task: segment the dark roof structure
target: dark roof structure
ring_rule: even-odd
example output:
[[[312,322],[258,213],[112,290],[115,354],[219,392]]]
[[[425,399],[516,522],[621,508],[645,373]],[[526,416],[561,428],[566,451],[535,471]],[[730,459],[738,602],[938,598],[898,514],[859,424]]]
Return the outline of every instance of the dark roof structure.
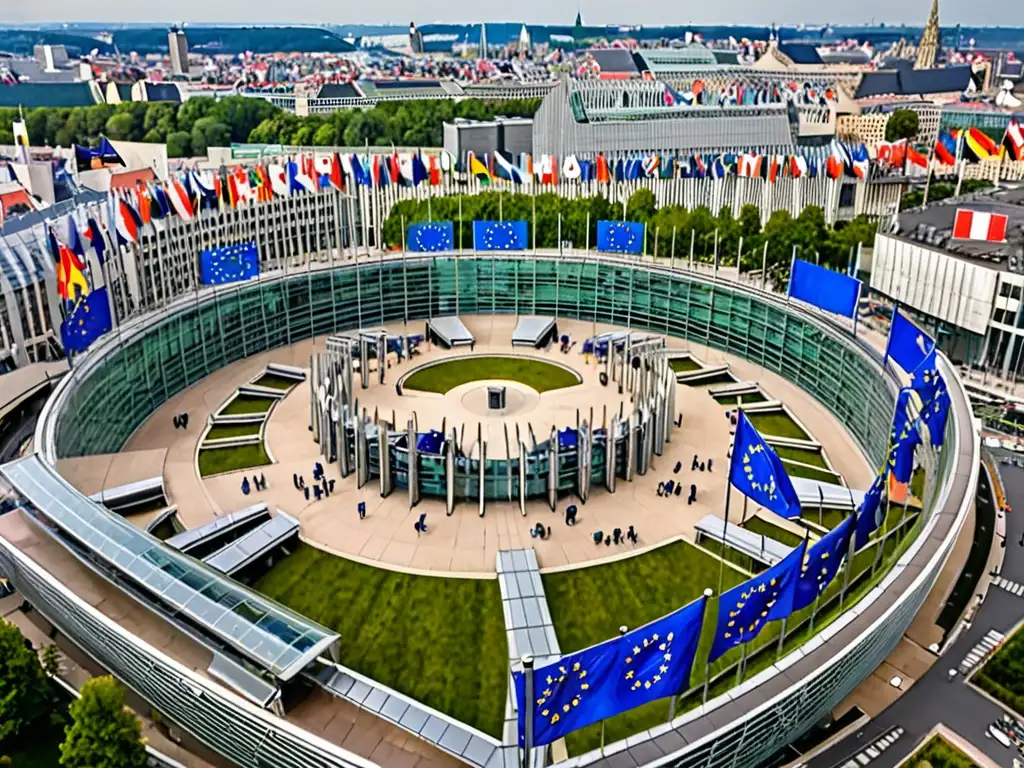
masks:
[[[327,83],[322,86],[317,94],[317,98],[361,98],[361,94],[356,90],[355,86],[349,83]]]
[[[94,105],[96,102],[88,82],[65,83],[23,83],[17,85],[0,87],[0,107],[22,107],[27,109],[38,107],[73,107]]]
[[[638,74],[636,62],[631,52],[625,49],[609,48],[611,49],[591,49],[587,51],[597,64],[600,69],[601,73],[614,74]]]
[[[144,84],[146,91],[146,100],[152,102],[169,102],[180,103],[182,100],[180,91],[174,83],[156,83],[147,81]]]
[[[1024,271],[1024,188],[1012,188],[966,195],[956,198],[950,198],[922,208],[901,212],[897,221],[898,227],[897,236],[935,248],[939,248],[954,256],[975,262],[983,261],[990,269]],[[973,240],[952,240],[951,236],[957,209],[967,209],[978,212],[1002,214],[1008,216],[1007,241],[1002,243]]]
[[[972,78],[970,65],[918,70],[913,69],[909,62],[902,63],[894,69],[865,73],[857,87],[855,98],[890,95],[912,95],[961,92],[967,88]]]
[[[819,65],[823,63],[822,59],[817,50],[816,46],[809,43],[779,43],[778,48],[779,52],[791,59],[795,64],[806,65]]]

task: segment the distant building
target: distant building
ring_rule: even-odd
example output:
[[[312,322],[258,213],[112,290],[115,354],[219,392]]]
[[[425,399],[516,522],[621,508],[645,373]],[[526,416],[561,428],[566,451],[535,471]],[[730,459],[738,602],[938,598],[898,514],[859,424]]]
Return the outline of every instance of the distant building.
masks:
[[[914,67],[918,69],[929,69],[934,67],[938,56],[940,44],[940,35],[938,5],[938,0],[932,0],[930,13],[920,41],[918,45]]]
[[[472,152],[479,157],[499,151],[512,158],[518,163],[519,156],[524,153],[531,154],[533,149],[533,121],[526,118],[504,118],[500,117],[490,121],[478,121],[458,118],[453,122],[443,124],[444,149],[453,155],[460,164],[464,164],[467,152]]]
[[[175,27],[171,27],[168,33],[168,42],[172,74],[176,76],[187,76],[190,70],[188,57],[189,51],[188,42],[184,30]]]
[[[64,67],[68,64],[69,58],[65,46],[61,45],[35,45],[33,52],[34,58],[42,69],[47,72],[54,72]]]

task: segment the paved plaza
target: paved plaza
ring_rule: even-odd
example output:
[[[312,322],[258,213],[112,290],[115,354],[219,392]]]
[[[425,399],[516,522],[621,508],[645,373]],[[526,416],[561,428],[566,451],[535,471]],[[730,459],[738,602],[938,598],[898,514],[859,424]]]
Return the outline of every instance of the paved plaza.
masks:
[[[189,528],[261,500],[298,518],[303,540],[337,554],[396,569],[492,576],[498,550],[534,546],[542,568],[576,565],[627,553],[633,546],[594,546],[591,533],[635,526],[640,549],[680,537],[693,541],[695,523],[709,513],[722,515],[730,431],[726,408],[712,399],[705,386],[677,385],[676,406],[683,416],[683,427],[674,430],[663,457],[653,457],[651,471],[628,482],[620,478],[614,495],[596,483],[585,506],[574,497],[562,497],[554,514],[543,499],[530,500],[523,518],[517,502],[488,502],[484,518],[478,517],[476,500],[460,500],[452,517],[445,516],[444,499],[426,497],[411,511],[405,489],[397,489],[387,498],[380,498],[376,477],[359,490],[353,475],[342,480],[336,466],[328,467],[328,476],[337,479],[334,493],[328,499],[307,502],[292,484],[293,472],[310,477],[312,464],[321,457],[309,429],[309,388],[305,383],[294,388],[273,410],[266,429],[266,446],[275,463],[261,469],[268,482],[268,490],[243,496],[239,488],[245,471],[200,479],[195,461],[206,418],[270,361],[307,368],[310,353],[326,349],[323,337],[249,358],[219,370],[167,402],[138,429],[121,453],[139,453],[137,462],[125,456],[65,461],[61,471],[74,480],[76,461],[106,462],[104,488],[140,478],[128,474],[133,466],[151,466],[161,458],[169,503],[176,504],[181,521]],[[464,316],[463,320],[476,337],[473,353],[527,354],[570,366],[584,378],[581,385],[539,394],[526,387],[515,413],[504,419],[486,418],[467,394],[480,388],[480,383],[467,384],[444,395],[420,392],[397,395],[394,385],[400,375],[430,360],[470,353],[467,347],[449,350],[423,344],[412,362],[392,363],[385,384],[357,390],[360,405],[390,421],[393,408],[400,426],[415,411],[419,430],[465,425],[464,450],[471,451],[481,422],[491,459],[505,455],[504,423],[513,435],[516,422],[526,441],[528,424],[540,442],[548,437],[552,427],[575,426],[577,407],[581,418],[602,422],[604,409],[629,411],[632,405],[611,385],[603,388],[598,380],[602,366],[581,354],[582,340],[613,327],[560,319],[558,329],[578,342],[569,353],[511,347],[510,338],[517,319],[511,316]],[[689,352],[708,365],[728,364],[739,379],[758,382],[772,398],[783,401],[821,444],[832,465],[854,488],[866,488],[872,472],[850,436],[818,401],[774,373],[716,350],[670,338],[669,349]],[[658,482],[671,479],[698,485],[698,502],[687,506],[686,495],[666,499],[657,495]],[[713,472],[690,472],[693,455],[714,461]],[[574,502],[580,507],[575,528],[563,525],[564,508]],[[171,416],[187,410],[191,417],[188,431],[175,430]],[[530,538],[530,529],[539,521],[552,528],[548,540]],[[420,333],[422,323],[388,325],[390,333]],[[422,512],[427,514],[428,533],[419,536],[412,526]],[[733,521],[741,514],[743,505],[734,494]],[[367,519],[358,519],[357,504],[366,501]],[[677,461],[684,466],[678,476],[672,473]]]

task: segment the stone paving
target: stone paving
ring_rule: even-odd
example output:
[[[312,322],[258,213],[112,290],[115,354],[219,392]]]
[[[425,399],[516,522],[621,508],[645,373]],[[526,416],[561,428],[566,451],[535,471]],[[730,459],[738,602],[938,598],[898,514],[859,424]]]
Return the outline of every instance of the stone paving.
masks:
[[[307,367],[310,352],[325,349],[323,337],[263,353],[220,370],[167,402],[142,425],[125,447],[126,451],[166,450],[164,474],[169,503],[177,504],[181,521],[189,528],[209,521],[213,517],[262,500],[300,519],[304,540],[339,554],[400,569],[494,576],[497,551],[533,546],[542,568],[592,562],[620,551],[592,544],[591,532],[635,525],[641,548],[682,535],[692,541],[694,524],[709,513],[722,515],[730,431],[724,407],[715,402],[704,387],[678,385],[676,402],[684,420],[662,457],[654,457],[651,472],[628,483],[620,479],[614,495],[595,485],[588,502],[580,506],[576,528],[566,528],[562,522],[563,509],[576,498],[562,498],[555,514],[543,499],[530,500],[525,519],[515,502],[488,502],[485,518],[478,517],[475,501],[460,501],[452,517],[445,517],[443,499],[426,497],[411,511],[403,488],[382,499],[374,479],[358,490],[353,476],[342,480],[335,466],[327,474],[338,479],[335,491],[327,500],[307,502],[293,487],[292,473],[309,474],[320,453],[308,430],[309,386],[297,386],[274,408],[267,426],[267,446],[276,463],[261,469],[268,481],[268,490],[243,496],[239,488],[244,471],[200,480],[194,462],[206,418],[237,388],[272,362]],[[529,354],[570,365],[584,377],[582,386],[544,393],[530,411],[517,416],[522,433],[530,422],[539,441],[549,435],[552,424],[575,425],[577,406],[586,419],[592,405],[599,424],[603,405],[618,408],[618,390],[598,384],[598,366],[580,353],[581,342],[567,354],[510,347],[514,316],[463,316],[463,320],[476,336],[475,353]],[[739,379],[758,382],[773,398],[783,401],[821,444],[833,465],[854,488],[867,488],[872,472],[852,439],[817,400],[774,373],[725,353],[677,339],[669,339],[669,348],[688,351],[709,365],[728,364]],[[386,384],[358,391],[361,406],[377,407],[386,419],[395,407],[401,424],[405,414],[415,409],[420,430],[465,422],[467,448],[481,418],[441,395],[396,396],[394,381],[412,365],[393,363]],[[672,478],[698,485],[698,501],[689,507],[684,497],[660,498],[656,493],[658,482]],[[580,342],[594,333],[613,329],[607,325],[559,320],[559,330]],[[425,347],[415,364],[464,352]],[[693,455],[715,460],[713,473],[689,472]],[[545,541],[530,538],[529,530],[539,521],[551,526],[553,535]],[[491,423],[484,439],[504,450],[503,428]],[[171,415],[185,411],[192,415],[188,432],[173,429]],[[412,524],[425,511],[429,530],[418,537]],[[418,322],[404,329],[401,324],[388,326],[391,332],[419,332]],[[359,500],[367,502],[367,518],[360,521],[356,512]],[[107,483],[111,485],[136,478],[119,478],[108,472]],[[677,477],[671,472],[677,460],[684,469]]]

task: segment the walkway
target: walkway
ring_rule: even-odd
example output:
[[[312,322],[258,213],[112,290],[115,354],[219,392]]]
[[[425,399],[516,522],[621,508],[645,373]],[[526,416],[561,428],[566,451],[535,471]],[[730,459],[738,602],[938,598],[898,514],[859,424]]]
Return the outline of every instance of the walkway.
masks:
[[[703,387],[678,385],[676,406],[683,414],[683,428],[675,431],[666,455],[654,460],[652,472],[629,483],[620,481],[615,495],[595,486],[587,504],[580,505],[577,528],[568,531],[541,498],[529,502],[525,520],[515,502],[488,502],[485,518],[477,516],[475,503],[461,502],[452,517],[445,517],[443,499],[425,498],[410,512],[405,491],[398,489],[388,499],[380,499],[376,480],[357,490],[353,476],[342,480],[333,466],[327,473],[339,480],[330,499],[308,502],[292,487],[292,473],[308,474],[320,455],[307,429],[309,387],[297,386],[273,411],[267,429],[268,448],[278,463],[263,469],[269,489],[244,496],[238,490],[244,471],[199,481],[192,463],[206,417],[270,361],[306,367],[312,349],[324,349],[322,339],[264,353],[220,370],[167,403],[147,420],[125,446],[125,451],[167,450],[164,471],[169,503],[176,504],[186,527],[201,525],[216,516],[262,500],[300,519],[304,540],[342,555],[401,568],[493,575],[498,550],[534,547],[542,568],[587,562],[613,553],[592,544],[591,532],[635,525],[640,537],[639,546],[648,546],[682,535],[692,540],[694,524],[708,514],[722,514],[730,430],[725,407],[716,403]],[[870,483],[870,469],[850,437],[816,399],[779,376],[729,354],[670,338],[669,348],[689,350],[709,365],[728,363],[739,379],[759,382],[772,397],[783,401],[821,444],[834,466],[854,487],[865,488]],[[510,353],[513,316],[463,317],[478,340],[475,351]],[[588,367],[577,347],[567,356],[556,351],[527,352],[573,366],[593,388],[582,392],[618,396],[595,383],[599,372],[592,359]],[[382,414],[389,418],[395,395],[393,384],[408,363],[392,367],[387,384],[360,391],[360,406],[372,410],[377,396]],[[698,485],[698,502],[688,507],[683,496],[667,500],[656,495],[657,483],[671,478]],[[438,427],[447,413],[429,397],[416,397],[419,428]],[[588,418],[592,397],[565,400],[558,417],[562,426],[575,423],[577,404],[582,418]],[[560,331],[580,340],[612,326],[559,320]],[[694,454],[715,459],[714,473],[691,473],[688,468]],[[530,538],[529,530],[539,520],[552,527],[553,537],[543,541]],[[172,428],[172,415],[187,409],[192,417],[188,433]],[[428,515],[429,534],[418,538],[412,524],[424,511]],[[416,363],[450,353],[428,348]],[[358,520],[357,502],[366,500],[368,519]],[[678,477],[671,473],[677,460],[685,467]],[[553,411],[543,418],[549,432]],[[563,498],[559,510],[574,499]],[[391,330],[403,333],[401,324]]]

